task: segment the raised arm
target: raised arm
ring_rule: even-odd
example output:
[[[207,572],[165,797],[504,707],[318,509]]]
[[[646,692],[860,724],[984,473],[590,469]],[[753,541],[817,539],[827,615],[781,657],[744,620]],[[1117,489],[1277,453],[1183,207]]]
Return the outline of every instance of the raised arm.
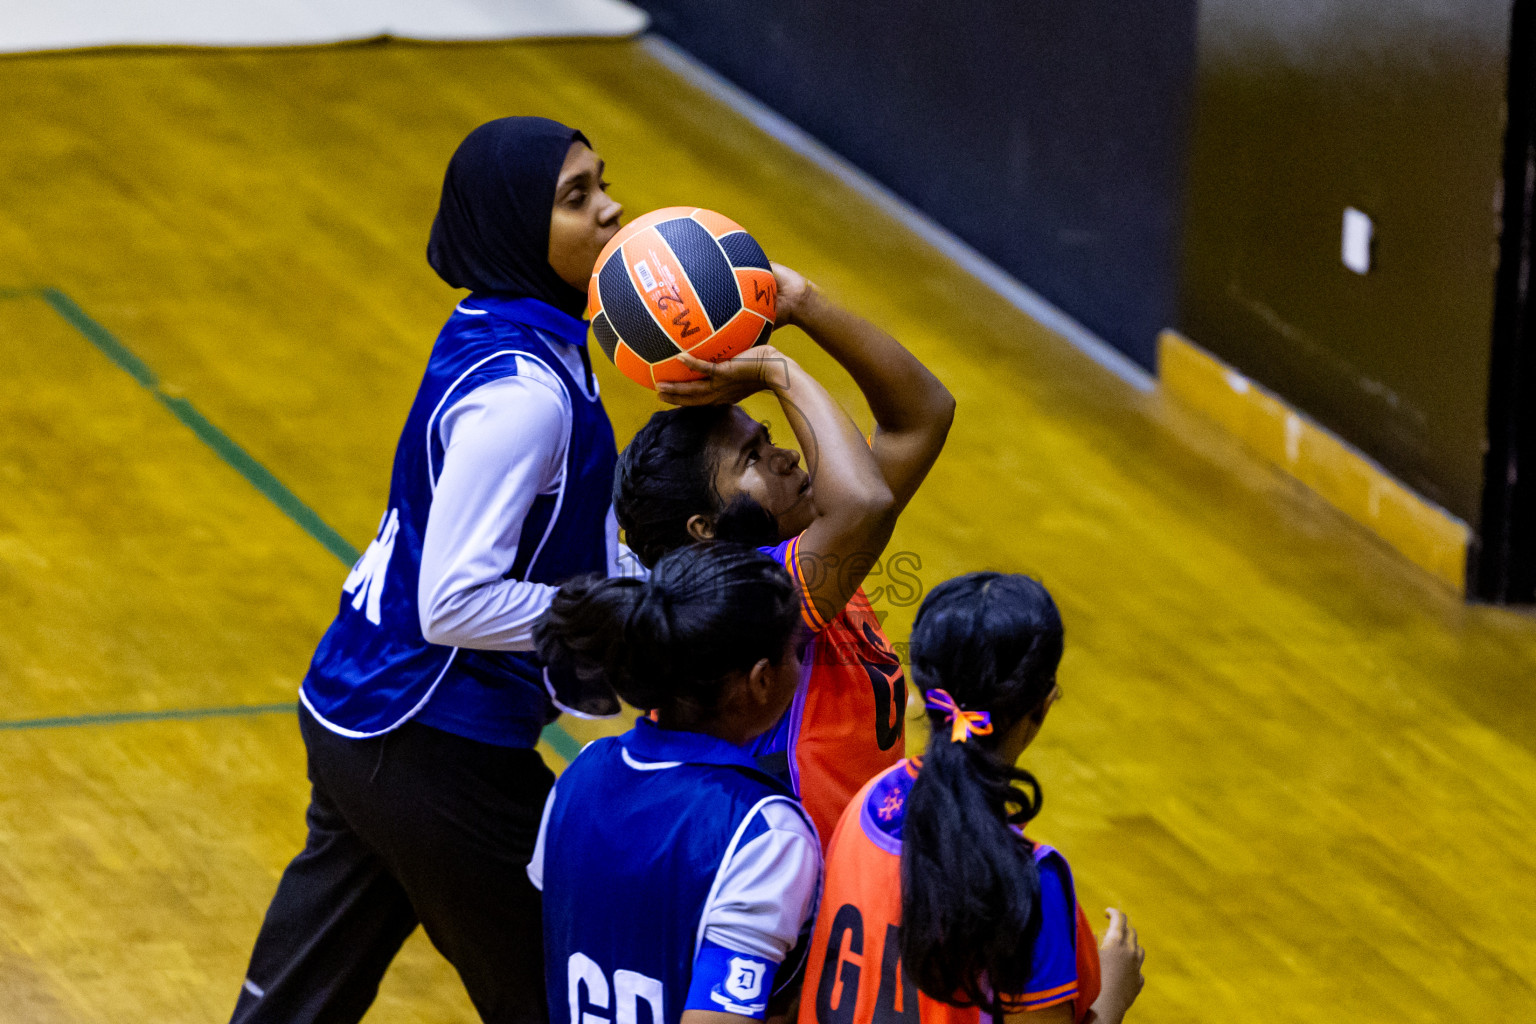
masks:
[[[943,447],[954,416],[955,402],[945,385],[888,332],[828,300],[816,285],[791,269],[775,264],[774,270],[779,282],[779,296],[794,301],[798,325],[851,375],[869,405],[877,425],[869,443],[882,474],[894,496],[898,510],[904,508],[919,488]]]
[[[706,380],[661,385],[657,388],[664,400],[677,405],[728,403],[760,390],[770,390],[778,400],[804,455],[816,514],[797,543],[798,573],[810,603],[825,624],[844,607],[888,542],[896,520],[896,503],[873,455],[856,425],[825,389],[796,362],[772,346],[758,346],[733,359],[714,364],[682,356],[688,367],[706,375]],[[763,437],[760,458],[793,459],[795,454],[778,448]]]

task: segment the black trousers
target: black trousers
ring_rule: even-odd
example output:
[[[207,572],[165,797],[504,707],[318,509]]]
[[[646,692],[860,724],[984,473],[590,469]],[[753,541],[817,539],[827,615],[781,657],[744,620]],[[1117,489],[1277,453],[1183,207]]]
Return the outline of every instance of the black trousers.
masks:
[[[484,1022],[542,1024],[547,1021],[540,896],[525,877],[544,803],[555,778],[534,750],[501,748],[411,723],[375,739],[351,739],[329,732],[302,705],[299,714],[312,789],[306,846],[285,871],[255,943],[248,974],[231,1020],[238,1023],[358,1022],[371,1004],[386,968],[418,923],[458,972]]]

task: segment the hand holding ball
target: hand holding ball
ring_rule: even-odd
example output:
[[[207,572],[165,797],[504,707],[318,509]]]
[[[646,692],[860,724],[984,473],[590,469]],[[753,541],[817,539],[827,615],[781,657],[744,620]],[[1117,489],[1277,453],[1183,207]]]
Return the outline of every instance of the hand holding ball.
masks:
[[[653,390],[659,381],[699,380],[701,375],[685,367],[678,358],[683,352],[712,363],[728,359],[768,339],[775,321],[777,285],[768,260],[758,243],[732,220],[710,210],[675,206],[648,213],[621,229],[601,252],[590,282],[588,310],[592,332],[602,350],[626,376]]]

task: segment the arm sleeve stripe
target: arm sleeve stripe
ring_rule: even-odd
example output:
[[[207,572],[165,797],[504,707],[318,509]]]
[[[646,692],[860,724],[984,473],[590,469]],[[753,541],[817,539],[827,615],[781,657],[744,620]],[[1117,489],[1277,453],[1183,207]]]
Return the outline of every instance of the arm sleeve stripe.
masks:
[[[1042,991],[1024,994],[1021,998],[1027,1002],[1031,1002],[1054,997],[1067,993],[1075,993],[1079,983],[1075,980],[1066,984]]]
[[[1042,1010],[1054,1006],[1070,1002],[1078,997],[1076,989],[1062,996],[1035,1002],[1027,1002],[1023,1004],[1023,1010],[1027,1012]]]

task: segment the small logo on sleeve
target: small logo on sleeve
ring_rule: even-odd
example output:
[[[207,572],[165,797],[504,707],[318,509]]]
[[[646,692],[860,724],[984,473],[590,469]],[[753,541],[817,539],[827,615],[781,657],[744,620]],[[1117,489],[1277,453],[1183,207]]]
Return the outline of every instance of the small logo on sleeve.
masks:
[[[770,965],[764,961],[744,956],[732,956],[727,963],[728,973],[725,979],[711,991],[710,998],[726,1012],[759,1017],[766,1008],[765,981]]]

